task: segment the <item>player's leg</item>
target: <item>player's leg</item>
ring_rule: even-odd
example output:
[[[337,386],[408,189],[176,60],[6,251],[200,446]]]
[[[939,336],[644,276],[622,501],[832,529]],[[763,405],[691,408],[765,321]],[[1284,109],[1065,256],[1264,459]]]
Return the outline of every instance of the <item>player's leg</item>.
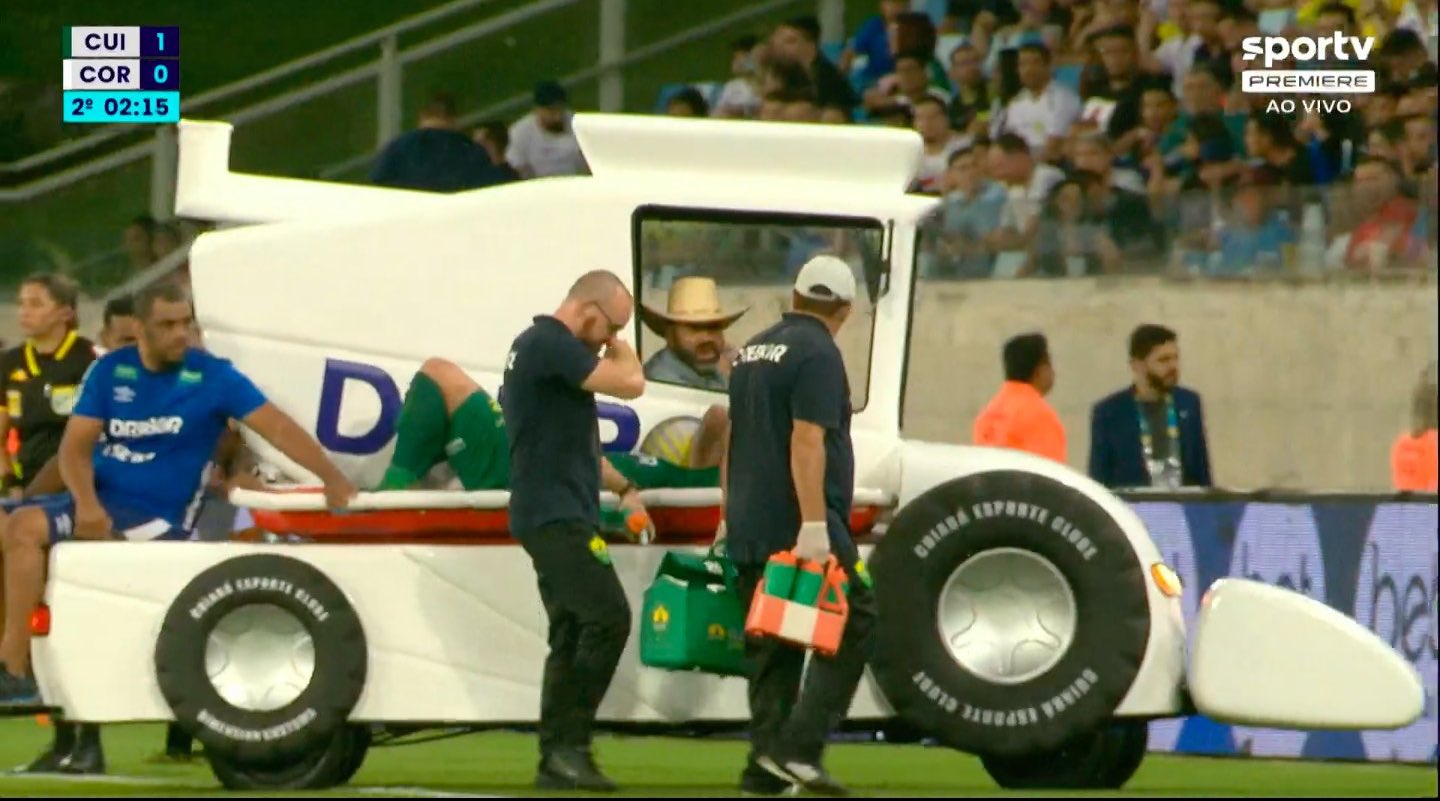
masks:
[[[30,674],[30,615],[43,598],[45,575],[45,555],[52,542],[68,536],[73,529],[74,505],[66,496],[61,501],[43,506],[30,506],[16,511],[10,518],[0,539],[4,554],[6,604],[3,639],[0,639],[0,703],[21,703],[36,700],[38,693]]]
[[[456,365],[443,359],[431,358],[416,372],[406,393],[397,422],[397,442],[391,461],[380,486],[381,490],[405,489],[413,484],[443,458],[449,423],[449,414],[479,387]]]
[[[728,411],[724,406],[714,405],[707,409],[702,418],[700,431],[696,434],[689,450],[689,467],[696,469],[718,468],[728,441],[729,425]]]
[[[501,408],[487,392],[477,386],[453,409],[444,450],[449,464],[458,477],[464,489],[469,491],[506,489],[509,484],[509,446]]]
[[[669,488],[713,488],[719,486],[719,466],[696,469],[684,467],[646,454],[636,453],[625,453],[606,456],[613,467],[641,490]]]

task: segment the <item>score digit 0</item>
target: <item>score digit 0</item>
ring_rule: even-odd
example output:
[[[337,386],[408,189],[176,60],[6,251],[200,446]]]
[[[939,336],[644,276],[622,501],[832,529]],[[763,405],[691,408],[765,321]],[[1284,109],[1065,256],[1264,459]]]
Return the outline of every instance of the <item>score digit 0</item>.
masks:
[[[173,59],[141,59],[141,89],[148,91],[174,91],[179,89],[179,60]]]

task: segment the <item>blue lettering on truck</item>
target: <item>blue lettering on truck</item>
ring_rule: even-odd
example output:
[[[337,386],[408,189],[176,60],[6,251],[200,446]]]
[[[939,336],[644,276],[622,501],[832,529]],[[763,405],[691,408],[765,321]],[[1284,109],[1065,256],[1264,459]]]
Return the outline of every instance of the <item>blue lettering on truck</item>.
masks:
[[[320,444],[331,452],[358,455],[373,454],[383,449],[395,435],[397,418],[402,404],[402,393],[387,371],[368,364],[337,359],[327,359],[323,377],[315,433]],[[342,407],[349,382],[363,383],[374,391],[380,402],[380,415],[370,430],[360,434],[342,434],[339,429]],[[597,418],[613,422],[617,431],[609,441],[602,440],[603,451],[623,454],[631,451],[638,445],[641,426],[639,416],[632,408],[611,402],[597,401]]]

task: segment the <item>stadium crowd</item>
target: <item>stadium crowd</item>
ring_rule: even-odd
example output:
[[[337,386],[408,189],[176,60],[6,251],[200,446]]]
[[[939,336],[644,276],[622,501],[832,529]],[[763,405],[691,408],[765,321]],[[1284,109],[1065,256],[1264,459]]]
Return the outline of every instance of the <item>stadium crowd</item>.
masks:
[[[1436,261],[1436,4],[1431,0],[958,0],[946,3],[879,0],[877,11],[838,49],[823,46],[814,17],[789,19],[764,36],[744,36],[731,45],[728,80],[667,86],[656,110],[670,115],[913,128],[924,140],[925,154],[912,190],[945,198],[932,226],[926,275],[935,279],[1170,272],[1219,277],[1256,274],[1435,270]],[[376,183],[448,191],[524,178],[581,173],[586,169],[571,129],[567,95],[559,84],[543,81],[535,89],[533,110],[511,125],[491,120],[474,129],[469,149],[451,100],[437,97],[421,115],[420,128],[399,138],[378,158],[372,178]],[[1286,60],[1272,69],[1364,68],[1375,72],[1374,93],[1303,95],[1288,114],[1270,101],[1297,95],[1245,94],[1240,75],[1264,64],[1245,62],[1241,42],[1252,36],[1329,37],[1373,37],[1365,63]]]

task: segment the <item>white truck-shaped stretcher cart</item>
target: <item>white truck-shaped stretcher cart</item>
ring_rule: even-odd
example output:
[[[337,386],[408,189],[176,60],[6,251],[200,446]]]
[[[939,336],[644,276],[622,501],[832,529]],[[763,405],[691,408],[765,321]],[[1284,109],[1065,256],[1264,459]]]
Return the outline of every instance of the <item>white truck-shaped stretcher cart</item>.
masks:
[[[870,257],[858,259],[868,293],[859,342],[845,352],[866,362],[850,383],[865,400],[854,416],[857,526],[879,601],[878,647],[848,714],[851,722],[904,727],[981,758],[1002,787],[1121,787],[1145,757],[1147,721],[1201,712],[1223,722],[1287,728],[1401,728],[1422,714],[1422,684],[1407,662],[1354,620],[1294,592],[1241,579],[1182,589],[1139,519],[1117,496],[1065,466],[1022,453],[902,439],[900,425],[921,227],[940,201],[905,193],[921,157],[921,140],[908,130],[580,114],[573,122],[592,175],[535,180],[446,195],[238,174],[229,170],[229,124],[182,121],[176,212],[236,225],[200,236],[191,253],[191,275],[206,348],[231,360],[301,424],[328,427],[321,441],[359,486],[374,486],[387,460],[398,388],[428,356],[449,357],[494,393],[511,339],[536,315],[551,311],[580,272],[602,266],[629,277],[638,297],[652,270],[642,260],[648,221],[851,226],[868,237]],[[529,559],[504,533],[505,492],[422,491],[361,494],[351,515],[327,515],[306,473],[252,437],[251,446],[286,477],[273,491],[234,494],[262,526],[309,542],[61,544],[51,555],[47,630],[32,646],[44,701],[74,722],[179,721],[197,734],[220,781],[233,788],[317,788],[346,782],[377,735],[420,728],[534,723],[547,631]],[[748,720],[744,680],[643,667],[638,658],[639,622],[599,716],[604,724],[690,729]],[[657,545],[611,547],[615,566],[635,611],[666,546],[701,549],[718,516],[718,489],[647,492],[662,535]],[[723,395],[654,382],[601,431],[612,442],[723,401]],[[1187,642],[1180,593],[1203,593],[1194,636]],[[774,282],[775,304],[751,305],[755,326],[771,322],[789,290]]]

